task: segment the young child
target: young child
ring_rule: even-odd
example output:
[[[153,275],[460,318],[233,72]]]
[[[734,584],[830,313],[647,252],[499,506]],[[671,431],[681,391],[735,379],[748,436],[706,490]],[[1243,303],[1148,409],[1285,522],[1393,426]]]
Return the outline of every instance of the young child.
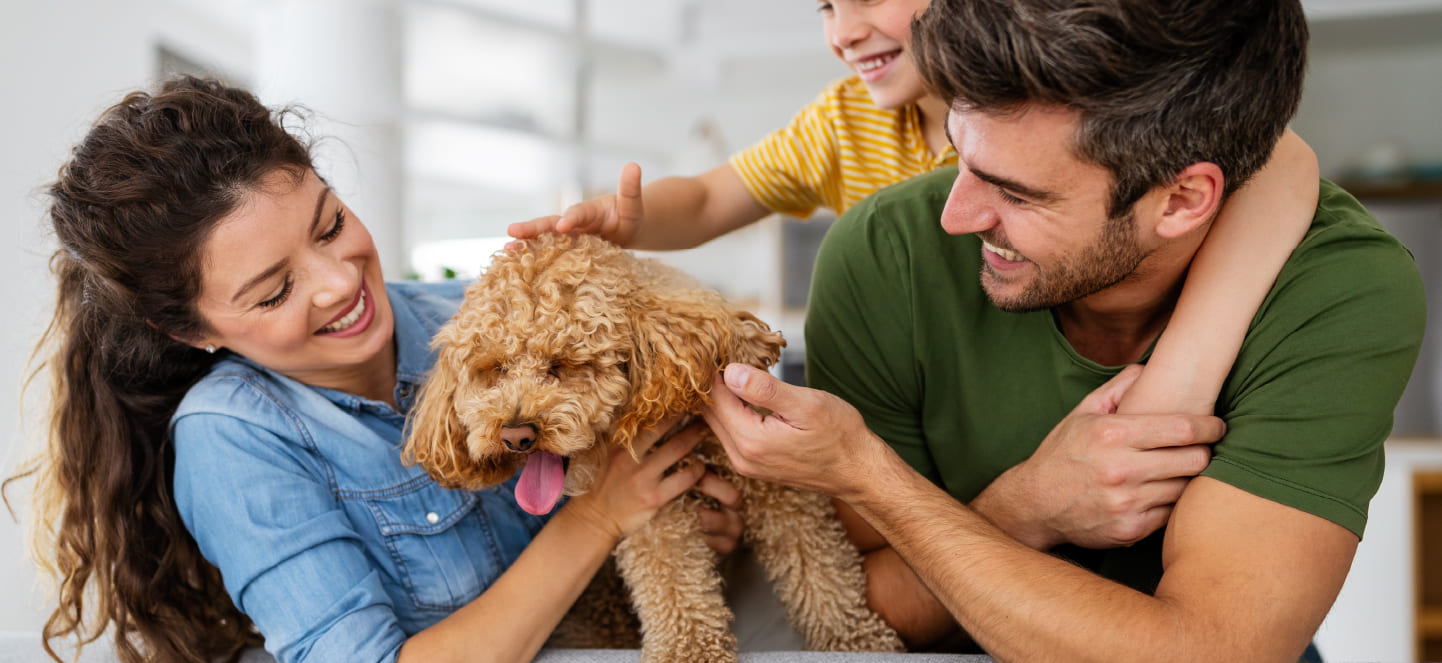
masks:
[[[805,217],[821,206],[840,214],[878,189],[957,161],[943,129],[948,103],[928,91],[909,55],[911,21],[926,8],[929,0],[831,0],[817,3],[829,49],[855,73],[827,87],[786,126],[702,175],[663,178],[642,186],[640,167],[629,163],[622,170],[616,193],[577,203],[560,214],[513,224],[508,233],[521,240],[546,231],[593,233],[624,246],[648,250],[688,249],[778,212]],[[1310,224],[1318,194],[1318,166],[1312,150],[1290,129],[1279,141],[1266,167],[1227,201],[1195,263],[1168,330],[1158,342],[1147,369],[1119,408],[1124,413],[1163,412],[1209,413],[1250,321],[1281,267]]]

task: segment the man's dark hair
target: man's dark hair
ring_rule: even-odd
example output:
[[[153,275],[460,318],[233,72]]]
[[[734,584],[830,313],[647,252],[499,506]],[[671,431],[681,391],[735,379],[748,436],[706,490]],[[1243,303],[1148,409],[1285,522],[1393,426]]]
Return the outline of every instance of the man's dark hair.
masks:
[[[1058,104],[1080,112],[1075,148],[1079,157],[1112,170],[1114,178],[1109,215],[1121,214],[1153,187],[1168,182],[1193,162],[1217,163],[1226,178],[1224,194],[1231,194],[1266,162],[1301,99],[1308,31],[1300,0],[934,0],[913,25],[912,49],[916,65],[927,85],[957,108],[1003,115],[1031,103]]]

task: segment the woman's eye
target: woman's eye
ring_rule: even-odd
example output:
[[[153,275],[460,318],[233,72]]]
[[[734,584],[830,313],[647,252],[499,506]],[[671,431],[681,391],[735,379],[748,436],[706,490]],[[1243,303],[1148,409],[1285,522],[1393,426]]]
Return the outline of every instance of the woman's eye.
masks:
[[[344,227],[346,219],[344,208],[337,208],[332,228],[320,237],[320,242],[328,242],[334,240],[341,232]]]
[[[280,292],[274,296],[259,303],[259,307],[268,309],[276,307],[283,303],[287,299],[293,288],[293,280],[288,274]]]

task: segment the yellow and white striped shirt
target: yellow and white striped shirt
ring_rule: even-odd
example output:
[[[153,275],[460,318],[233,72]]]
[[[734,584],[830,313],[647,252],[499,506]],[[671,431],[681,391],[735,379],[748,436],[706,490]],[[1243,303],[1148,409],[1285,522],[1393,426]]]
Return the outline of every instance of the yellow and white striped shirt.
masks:
[[[860,78],[854,75],[829,85],[812,103],[802,109],[788,125],[732,157],[729,162],[755,200],[772,211],[802,217],[809,216],[817,207],[827,207],[839,215],[878,189],[957,161],[954,149],[949,144],[941,155],[932,155],[925,145],[918,108],[914,103],[895,110],[877,108]]]

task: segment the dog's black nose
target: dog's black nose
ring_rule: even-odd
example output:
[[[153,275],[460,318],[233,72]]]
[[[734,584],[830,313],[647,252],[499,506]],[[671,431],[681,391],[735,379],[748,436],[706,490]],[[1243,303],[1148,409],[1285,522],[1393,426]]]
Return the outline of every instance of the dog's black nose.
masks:
[[[537,432],[534,426],[530,425],[510,426],[501,428],[500,437],[507,448],[516,452],[525,452],[530,450],[535,442]]]

